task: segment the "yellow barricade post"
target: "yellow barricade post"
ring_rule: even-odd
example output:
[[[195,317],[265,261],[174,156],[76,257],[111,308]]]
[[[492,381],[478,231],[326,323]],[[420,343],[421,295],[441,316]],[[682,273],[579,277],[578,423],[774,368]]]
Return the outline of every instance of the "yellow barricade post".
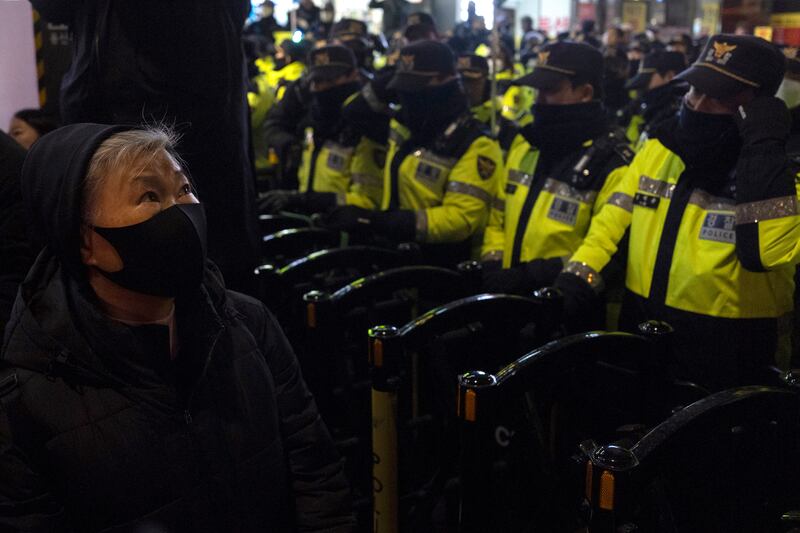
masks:
[[[396,372],[398,355],[392,341],[398,334],[398,329],[390,326],[378,326],[369,330],[369,360],[372,370],[372,430],[373,452],[373,496],[374,500],[373,523],[373,533],[399,533],[398,461],[397,444],[397,399],[399,380]]]

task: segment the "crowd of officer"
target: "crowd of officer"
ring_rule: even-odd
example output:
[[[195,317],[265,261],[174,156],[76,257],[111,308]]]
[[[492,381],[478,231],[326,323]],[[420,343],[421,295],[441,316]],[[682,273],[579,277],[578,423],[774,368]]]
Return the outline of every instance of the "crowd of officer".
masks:
[[[501,31],[490,35],[478,21],[449,39],[441,37],[430,15],[413,14],[378,69],[365,51],[370,39],[362,22],[344,19],[333,25],[330,38],[307,55],[306,73],[288,86],[299,96],[278,101],[265,120],[266,141],[281,171],[281,181],[260,194],[261,212],[291,211],[321,214],[325,227],[394,242],[419,242],[429,263],[451,265],[460,258],[481,260],[485,291],[524,294],[553,284],[565,294],[570,328],[576,331],[609,326],[630,329],[645,319],[663,319],[677,328],[678,373],[713,389],[759,381],[760,369],[773,363],[777,351],[787,352],[785,317],[791,312],[798,232],[792,158],[785,153],[792,123],[786,105],[774,94],[791,82],[792,53],[750,35],[716,35],[697,44],[682,34],[665,43],[646,33],[629,39],[622,30],[612,29],[599,41],[589,23],[575,36],[561,35],[554,41],[528,27],[516,56]],[[296,187],[284,171],[292,168],[291,153],[297,154]]]
[[[712,391],[765,381],[792,334],[784,320],[794,309],[794,276],[800,253],[796,152],[798,102],[789,98],[800,68],[794,54],[754,36],[718,34],[698,44],[681,35],[664,44],[653,32],[632,37],[615,28],[598,40],[592,24],[553,40],[527,25],[518,44],[504,27],[491,34],[476,14],[446,38],[428,13],[412,13],[390,43],[369,34],[365,22],[345,18],[334,22],[332,6],[322,10],[305,0],[292,18],[301,32],[292,34],[275,23],[267,1],[260,20],[245,28],[250,136],[232,116],[243,117],[244,99],[185,98],[180,90],[163,102],[146,98],[148,112],[180,109],[195,120],[184,158],[169,131],[130,125],[144,108],[126,82],[135,65],[121,64],[98,85],[119,87],[113,98],[83,91],[79,65],[65,82],[70,123],[31,143],[28,155],[13,153],[27,220],[44,247],[20,287],[5,330],[0,375],[0,529],[16,531],[71,530],[218,530],[353,531],[344,472],[292,351],[270,311],[256,299],[226,289],[223,274],[247,289],[252,249],[220,270],[212,261],[253,237],[249,208],[236,211],[233,200],[252,195],[253,182],[206,181],[208,172],[233,173],[250,157],[255,167],[259,212],[312,215],[315,223],[359,241],[386,246],[416,242],[424,263],[449,267],[469,259],[480,262],[483,292],[527,295],[548,286],[563,294],[565,330],[616,329],[632,331],[644,320],[664,320],[676,330],[670,350],[674,374]],[[232,135],[219,135],[218,151],[208,150],[208,131],[196,126],[225,111]],[[80,10],[78,20],[95,20],[97,12]],[[228,71],[237,70],[236,53],[231,52]],[[110,10],[108,20],[131,15]],[[92,49],[90,30],[80,45]]]

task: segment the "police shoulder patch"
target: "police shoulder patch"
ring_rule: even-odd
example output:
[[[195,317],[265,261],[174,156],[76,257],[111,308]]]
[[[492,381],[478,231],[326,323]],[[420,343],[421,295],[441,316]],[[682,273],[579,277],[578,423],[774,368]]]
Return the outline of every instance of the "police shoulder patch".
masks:
[[[490,178],[494,173],[496,168],[496,163],[487,157],[479,155],[477,159],[477,168],[478,174],[482,180],[486,180]]]

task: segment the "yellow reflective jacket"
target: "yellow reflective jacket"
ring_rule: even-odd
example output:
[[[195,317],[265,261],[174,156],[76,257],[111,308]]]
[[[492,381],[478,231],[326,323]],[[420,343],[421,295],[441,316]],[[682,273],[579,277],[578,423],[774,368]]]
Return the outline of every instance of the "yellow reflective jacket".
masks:
[[[314,143],[313,129],[308,127],[302,161],[298,174],[300,191],[328,192],[337,193],[337,205],[354,205],[368,209],[375,209],[381,204],[383,187],[383,169],[386,157],[386,147],[364,136],[355,136],[342,135],[338,140],[325,140],[318,150]]]
[[[383,174],[387,153],[387,147],[363,135],[356,146],[350,166],[350,185],[342,203],[348,205],[353,205],[367,209],[378,209],[382,201],[383,189]]]
[[[327,140],[320,142],[315,141],[313,128],[308,127],[305,132],[304,148],[300,167],[298,171],[299,188],[300,192],[312,191],[317,192],[329,192],[345,194],[349,187],[349,169],[354,150],[352,146],[345,145],[333,140]]]
[[[626,132],[626,136],[629,141],[633,146],[637,146],[641,133],[642,126],[644,125],[644,120],[643,116],[639,114],[634,114],[630,119],[627,126]]]
[[[390,128],[389,145],[384,173],[383,210],[399,208],[416,211],[416,236],[419,243],[458,243],[481,234],[488,218],[489,208],[496,181],[502,173],[502,154],[497,141],[492,138],[481,123],[467,113],[451,124],[429,147],[412,146],[407,128],[393,119]]]
[[[599,139],[586,141],[583,146],[559,162],[544,176],[538,167],[539,151],[530,144],[522,134],[518,135],[507,158],[504,174],[498,182],[480,257],[487,261],[502,260],[504,268],[537,259],[562,258],[566,260],[578,249],[588,231],[592,218],[606,202],[611,201],[614,189],[624,174],[633,154],[621,132],[609,132]]]
[[[496,113],[496,109],[492,105],[491,98],[481,103],[470,108],[470,111],[475,118],[479,121],[485,125],[490,125],[491,121],[491,117],[493,113]]]
[[[602,281],[598,274],[610,260],[627,229],[630,233],[626,278],[627,289],[655,304],[717,318],[777,318],[792,309],[793,277],[800,254],[800,217],[797,213],[798,186],[792,195],[756,201],[744,201],[742,191],[729,188],[719,197],[693,185],[689,179],[681,179],[686,166],[679,156],[667,148],[659,139],[653,138],[646,142],[615,189],[612,202],[606,203],[594,219],[583,244],[564,269],[581,277],[597,288]],[[736,170],[758,177],[759,168],[742,167],[743,154]]]
[[[536,96],[535,90],[531,87],[512,85],[505,92],[501,98],[501,115],[508,120],[521,122],[526,115],[530,116],[530,110],[535,100]]]
[[[271,166],[268,157],[268,145],[262,128],[267,115],[272,107],[283,98],[288,83],[300,78],[305,70],[305,65],[300,62],[293,62],[281,69],[264,71],[254,79],[258,89],[257,93],[249,92],[247,96],[251,111],[251,127],[255,159],[255,165],[257,169],[265,169]],[[264,65],[260,65],[260,69],[266,68]]]

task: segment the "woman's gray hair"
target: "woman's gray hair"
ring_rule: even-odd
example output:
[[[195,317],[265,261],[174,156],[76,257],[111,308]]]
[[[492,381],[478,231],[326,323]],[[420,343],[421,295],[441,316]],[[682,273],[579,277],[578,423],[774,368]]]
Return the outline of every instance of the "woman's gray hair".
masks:
[[[184,166],[175,149],[179,136],[175,131],[164,125],[148,126],[142,129],[134,129],[114,134],[103,142],[95,152],[90,161],[83,188],[83,203],[82,212],[83,220],[88,223],[98,215],[96,209],[99,191],[104,178],[124,168],[140,167],[134,172],[137,174],[143,171],[162,150],[168,153]]]

